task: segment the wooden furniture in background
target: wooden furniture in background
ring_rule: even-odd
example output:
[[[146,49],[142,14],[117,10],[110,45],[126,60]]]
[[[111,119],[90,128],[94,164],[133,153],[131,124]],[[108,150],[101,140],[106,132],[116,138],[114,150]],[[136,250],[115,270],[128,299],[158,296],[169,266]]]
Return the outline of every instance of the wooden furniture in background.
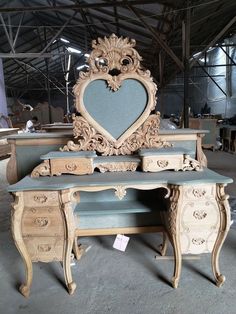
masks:
[[[16,128],[0,128],[0,157],[2,157],[7,155],[11,153],[11,146],[8,142],[7,140],[7,136],[17,133],[17,131],[20,129]]]
[[[193,129],[198,129],[203,130],[201,129],[207,130],[210,132],[206,134],[202,141],[202,144],[203,148],[210,148],[214,150],[215,149],[217,133],[216,131],[216,127],[217,119],[197,118],[190,118],[189,121],[189,127]]]

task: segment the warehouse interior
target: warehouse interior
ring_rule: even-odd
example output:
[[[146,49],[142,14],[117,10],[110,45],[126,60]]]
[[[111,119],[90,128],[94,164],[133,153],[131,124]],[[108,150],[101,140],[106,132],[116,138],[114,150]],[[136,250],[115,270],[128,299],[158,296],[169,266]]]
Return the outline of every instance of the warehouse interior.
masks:
[[[235,313],[236,273],[234,258],[236,250],[236,45],[236,4],[234,0],[73,0],[1,0],[0,5],[0,227],[0,312],[8,314],[25,313],[137,314],[148,314]],[[9,190],[9,186],[17,184],[34,170],[41,156],[53,150],[62,151],[76,133],[76,118],[80,107],[75,88],[93,69],[93,49],[118,37],[134,45],[140,56],[141,70],[148,69],[157,89],[155,96],[155,112],[160,112],[160,126],[158,131],[165,140],[176,132],[180,132],[179,143],[187,138],[195,142],[196,158],[203,166],[223,176],[220,187],[225,186],[225,195],[218,196],[219,210],[219,234],[223,232],[225,220],[230,227],[220,254],[219,263],[226,280],[222,287],[217,287],[211,269],[211,254],[183,254],[181,281],[175,290],[170,280],[176,258],[175,249],[169,244],[165,257],[161,255],[162,233],[148,232],[136,234],[125,234],[130,238],[126,250],[122,252],[113,248],[116,233],[79,237],[79,243],[84,253],[79,261],[72,255],[70,263],[73,279],[78,285],[73,295],[69,295],[64,282],[62,261],[33,263],[33,281],[29,297],[25,299],[19,292],[19,285],[25,280],[24,267],[13,229],[14,212],[17,208],[15,190]],[[224,219],[224,211],[221,207],[225,200],[229,203],[229,215]],[[107,57],[115,60],[115,55]],[[127,58],[132,59],[130,51]],[[183,146],[189,147],[189,142]]]

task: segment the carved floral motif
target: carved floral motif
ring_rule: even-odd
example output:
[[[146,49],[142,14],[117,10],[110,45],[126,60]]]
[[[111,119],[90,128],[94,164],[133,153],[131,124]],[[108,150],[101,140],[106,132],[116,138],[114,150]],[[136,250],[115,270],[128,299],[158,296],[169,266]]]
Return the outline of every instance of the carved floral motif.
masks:
[[[194,188],[192,194],[193,192],[194,197],[199,198],[201,198],[205,196],[206,192],[206,190],[202,188]]]
[[[44,227],[48,226],[49,222],[49,219],[46,217],[37,217],[34,222],[36,226],[40,227]]]
[[[77,169],[77,165],[74,163],[69,163],[65,165],[65,168],[69,171],[71,172],[76,170]]]
[[[103,172],[111,171],[109,172],[126,171],[134,171],[137,169],[138,163],[139,162],[114,162],[112,163],[103,163],[96,165],[96,168],[98,168],[100,172],[105,173]]]
[[[158,167],[162,168],[166,168],[167,167],[169,163],[168,160],[158,160],[157,163]]]
[[[51,251],[52,247],[50,244],[39,244],[37,248],[39,252],[47,252]]]
[[[161,140],[159,136],[160,113],[158,111],[157,113],[149,116],[147,120],[118,147],[115,147],[114,143],[110,141],[104,136],[98,132],[89,124],[85,118],[76,116],[73,117],[74,121],[74,136],[77,142],[70,141],[60,150],[65,151],[88,151],[95,150],[103,155],[127,155],[131,154],[135,152],[141,148],[152,148],[169,147],[172,145],[170,143]]]
[[[120,200],[123,199],[126,194],[126,190],[125,187],[121,186],[118,186],[115,188],[116,190],[115,194]]]
[[[43,194],[38,194],[34,195],[34,201],[38,203],[45,203],[47,200],[47,196]]]
[[[193,213],[194,218],[195,218],[199,220],[201,220],[207,217],[207,212],[203,210],[195,210]]]
[[[207,241],[205,239],[201,238],[193,238],[192,241],[193,244],[196,245],[201,245],[205,243]]]

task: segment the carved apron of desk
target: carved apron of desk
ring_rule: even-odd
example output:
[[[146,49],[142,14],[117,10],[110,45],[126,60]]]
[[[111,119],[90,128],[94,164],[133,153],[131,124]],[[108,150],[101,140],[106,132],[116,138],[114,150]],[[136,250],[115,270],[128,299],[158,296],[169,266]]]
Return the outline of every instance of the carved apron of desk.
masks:
[[[15,202],[13,203],[12,218],[12,230],[13,236],[16,246],[22,257],[25,264],[26,274],[26,283],[20,286],[20,291],[25,297],[29,296],[33,273],[32,262],[43,261],[41,262],[63,261],[63,266],[66,284],[71,295],[74,291],[76,286],[72,279],[70,264],[71,254],[75,231],[73,215],[70,200],[70,190],[64,190],[60,191],[28,191],[15,193]]]
[[[174,185],[170,186],[171,191],[169,209],[164,214],[164,219],[169,238],[174,248],[175,262],[175,266],[174,275],[172,281],[173,286],[177,288],[180,276],[182,263],[181,258],[182,254],[193,254],[212,253],[212,268],[216,284],[219,288],[224,282],[225,278],[221,273],[219,269],[219,253],[230,227],[230,211],[227,199],[229,198],[224,192],[224,185],[220,184],[197,184],[199,185],[189,186],[188,185],[178,186]]]

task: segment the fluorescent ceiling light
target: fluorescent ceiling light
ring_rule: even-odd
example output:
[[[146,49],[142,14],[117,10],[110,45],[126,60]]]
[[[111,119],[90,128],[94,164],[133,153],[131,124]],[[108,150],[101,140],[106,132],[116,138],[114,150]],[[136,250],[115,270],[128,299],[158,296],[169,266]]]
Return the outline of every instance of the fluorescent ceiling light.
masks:
[[[68,47],[67,50],[72,53],[76,53],[81,54],[81,51],[77,49],[72,47]]]
[[[66,43],[70,43],[69,42],[68,40],[64,38],[60,38],[61,41]]]
[[[80,70],[86,67],[88,68],[89,66],[86,64],[79,66],[75,69]]]

